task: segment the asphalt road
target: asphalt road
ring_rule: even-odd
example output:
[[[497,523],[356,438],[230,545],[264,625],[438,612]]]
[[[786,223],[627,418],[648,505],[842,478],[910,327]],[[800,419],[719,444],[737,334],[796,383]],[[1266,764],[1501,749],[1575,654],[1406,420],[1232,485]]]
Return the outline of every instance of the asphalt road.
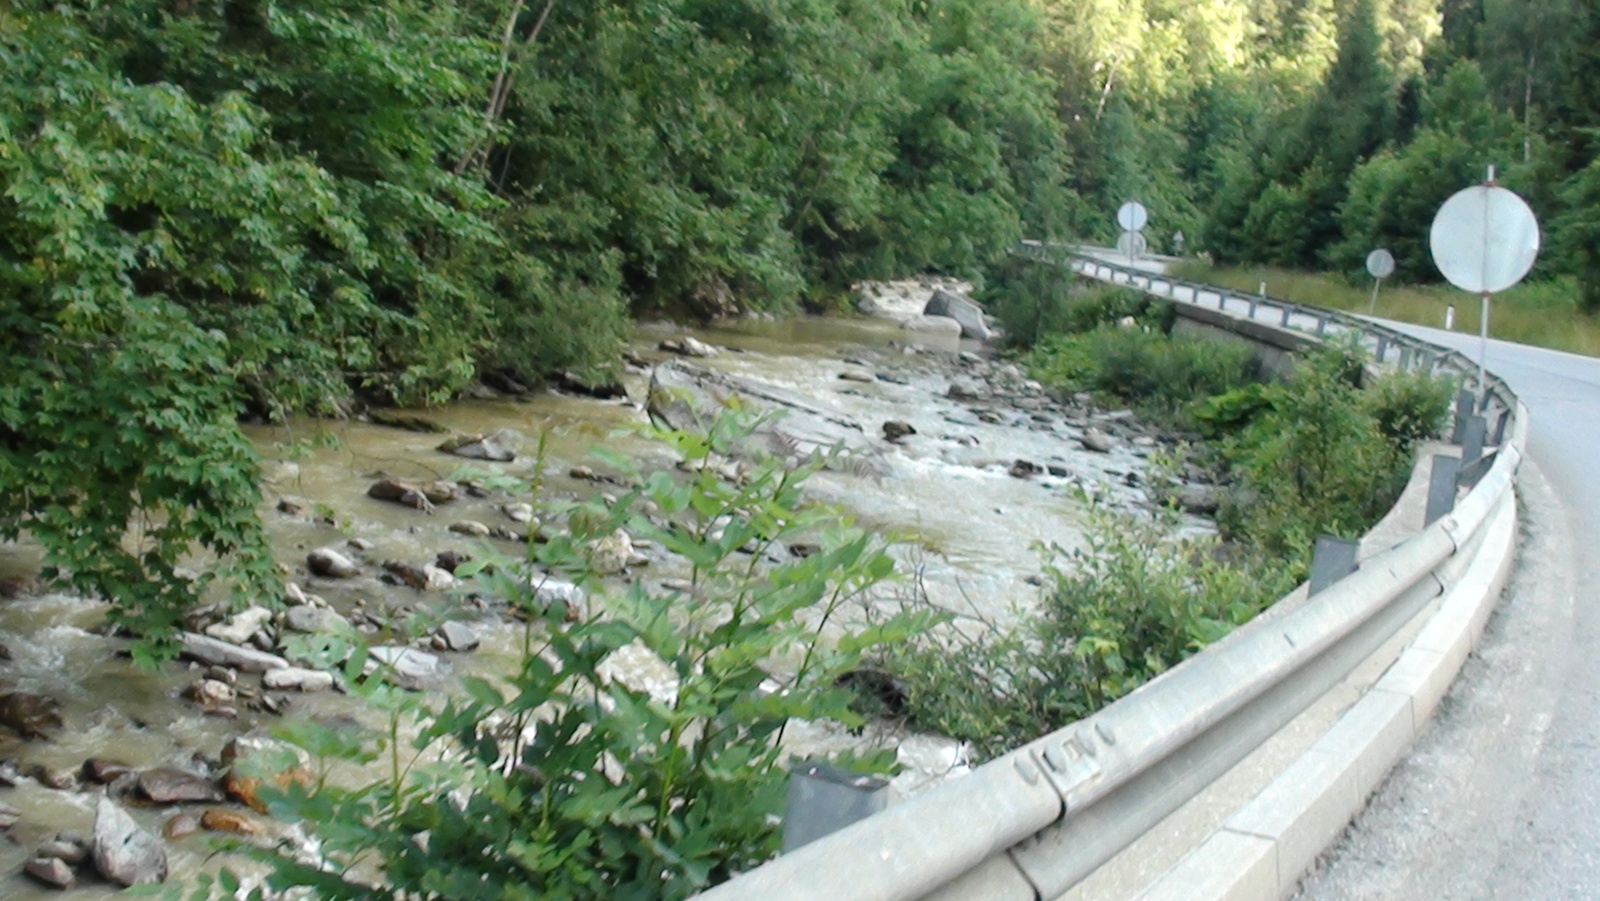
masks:
[[[1297,897],[1306,901],[1357,899],[1600,899],[1600,360],[1501,342],[1490,342],[1487,367],[1507,380],[1531,413],[1530,453],[1519,475],[1523,535],[1519,563],[1504,599],[1432,725],[1373,797],[1366,811],[1304,881]],[[1476,337],[1391,323],[1428,340],[1457,347],[1476,359]]]

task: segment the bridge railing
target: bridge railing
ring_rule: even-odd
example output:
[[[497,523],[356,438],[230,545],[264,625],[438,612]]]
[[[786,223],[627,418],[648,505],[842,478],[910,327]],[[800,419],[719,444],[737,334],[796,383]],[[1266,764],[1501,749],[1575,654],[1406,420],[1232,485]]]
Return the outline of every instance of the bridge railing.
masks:
[[[1485,397],[1507,415],[1492,463],[1449,514],[1363,562],[1355,572],[1312,597],[1297,591],[1230,635],[1092,716],[1026,743],[963,776],[809,844],[697,896],[705,901],[745,901],[969,899],[1030,901],[1057,898],[1200,792],[1339,683],[1461,580],[1491,516],[1502,516],[1526,440],[1526,413],[1502,381],[1491,377]],[[1314,333],[1351,332],[1400,365],[1475,379],[1477,369],[1463,356],[1357,317],[1234,292],[1112,264],[1071,250],[1034,243],[1018,250],[1043,262],[1067,265],[1091,277],[1122,281],[1181,302],[1212,303],[1228,313],[1282,327],[1309,322]]]

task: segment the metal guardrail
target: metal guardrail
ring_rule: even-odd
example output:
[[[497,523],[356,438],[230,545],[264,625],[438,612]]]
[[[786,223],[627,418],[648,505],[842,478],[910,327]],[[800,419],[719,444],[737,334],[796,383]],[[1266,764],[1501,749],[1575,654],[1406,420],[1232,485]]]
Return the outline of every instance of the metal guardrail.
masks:
[[[1090,717],[1024,745],[952,781],[794,851],[697,896],[704,901],[745,901],[970,899],[1032,901],[1057,898],[1220,776],[1342,680],[1447,588],[1463,568],[1457,554],[1468,548],[1512,483],[1527,437],[1526,415],[1505,383],[1492,377],[1483,404],[1503,409],[1508,430],[1491,466],[1453,511],[1405,541],[1366,559],[1358,570],[1310,599],[1293,594],[1222,640]],[[1477,370],[1464,356],[1355,317],[1113,265],[1067,248],[1026,242],[1018,252],[1096,277],[1119,280],[1180,302],[1207,302],[1257,321],[1265,310],[1278,327],[1308,321],[1316,333],[1353,332],[1382,359],[1397,347],[1400,365],[1475,379]]]

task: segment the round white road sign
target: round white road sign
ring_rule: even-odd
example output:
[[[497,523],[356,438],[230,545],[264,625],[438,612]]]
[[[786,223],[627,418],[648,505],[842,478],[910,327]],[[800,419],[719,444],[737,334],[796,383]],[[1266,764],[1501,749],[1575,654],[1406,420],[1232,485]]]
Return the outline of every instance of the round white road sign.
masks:
[[[1142,204],[1136,201],[1129,201],[1121,206],[1117,213],[1117,222],[1125,232],[1136,232],[1142,229],[1148,222],[1148,212]]]
[[[1144,235],[1135,231],[1126,231],[1119,236],[1116,247],[1118,254],[1130,258],[1136,258],[1145,253],[1148,248],[1148,242]]]
[[[1385,249],[1380,248],[1372,251],[1367,257],[1365,262],[1366,268],[1370,275],[1377,279],[1384,279],[1393,274],[1395,267],[1395,261],[1391,253]]]
[[[1461,290],[1476,294],[1494,293],[1506,290],[1521,280],[1531,268],[1538,254],[1541,240],[1537,219],[1525,201],[1513,191],[1493,185],[1477,185],[1459,191],[1445,202],[1437,213],[1430,231],[1430,246],[1435,264],[1447,280]]]

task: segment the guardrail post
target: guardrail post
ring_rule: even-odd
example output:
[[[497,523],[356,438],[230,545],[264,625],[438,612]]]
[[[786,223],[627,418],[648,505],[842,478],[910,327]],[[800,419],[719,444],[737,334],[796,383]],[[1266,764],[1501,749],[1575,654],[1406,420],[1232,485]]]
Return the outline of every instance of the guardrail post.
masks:
[[[1319,337],[1325,335],[1328,322],[1328,317],[1319,314],[1317,321],[1316,333]]]
[[[1461,462],[1459,458],[1447,455],[1433,455],[1425,518],[1425,525],[1430,525],[1453,510],[1455,501]]]
[[[1249,299],[1248,318],[1252,320],[1256,318],[1258,307],[1258,299],[1253,297]]]
[[[820,763],[801,763],[791,771],[783,829],[782,852],[787,853],[880,811],[888,805],[888,781],[861,775]]]
[[[1388,351],[1388,337],[1381,333],[1377,335],[1377,341],[1375,353],[1376,360],[1379,364],[1383,363]]]
[[[1487,429],[1487,423],[1483,416],[1472,415],[1467,417],[1461,442],[1462,448],[1461,461],[1465,464],[1469,464],[1478,460],[1483,454]]]
[[[1510,419],[1511,410],[1507,408],[1500,411],[1493,434],[1492,444],[1498,447],[1504,444],[1504,435]]]
[[[1475,404],[1475,399],[1470,390],[1463,388],[1458,393],[1455,406],[1455,414],[1451,440],[1452,444],[1462,444],[1466,435],[1467,422]]]
[[[1360,542],[1321,534],[1316,540],[1309,579],[1309,594],[1314,595],[1324,590],[1357,569],[1357,555]]]
[[[1292,306],[1281,306],[1282,314],[1282,318],[1281,325],[1288,328],[1292,311]]]

